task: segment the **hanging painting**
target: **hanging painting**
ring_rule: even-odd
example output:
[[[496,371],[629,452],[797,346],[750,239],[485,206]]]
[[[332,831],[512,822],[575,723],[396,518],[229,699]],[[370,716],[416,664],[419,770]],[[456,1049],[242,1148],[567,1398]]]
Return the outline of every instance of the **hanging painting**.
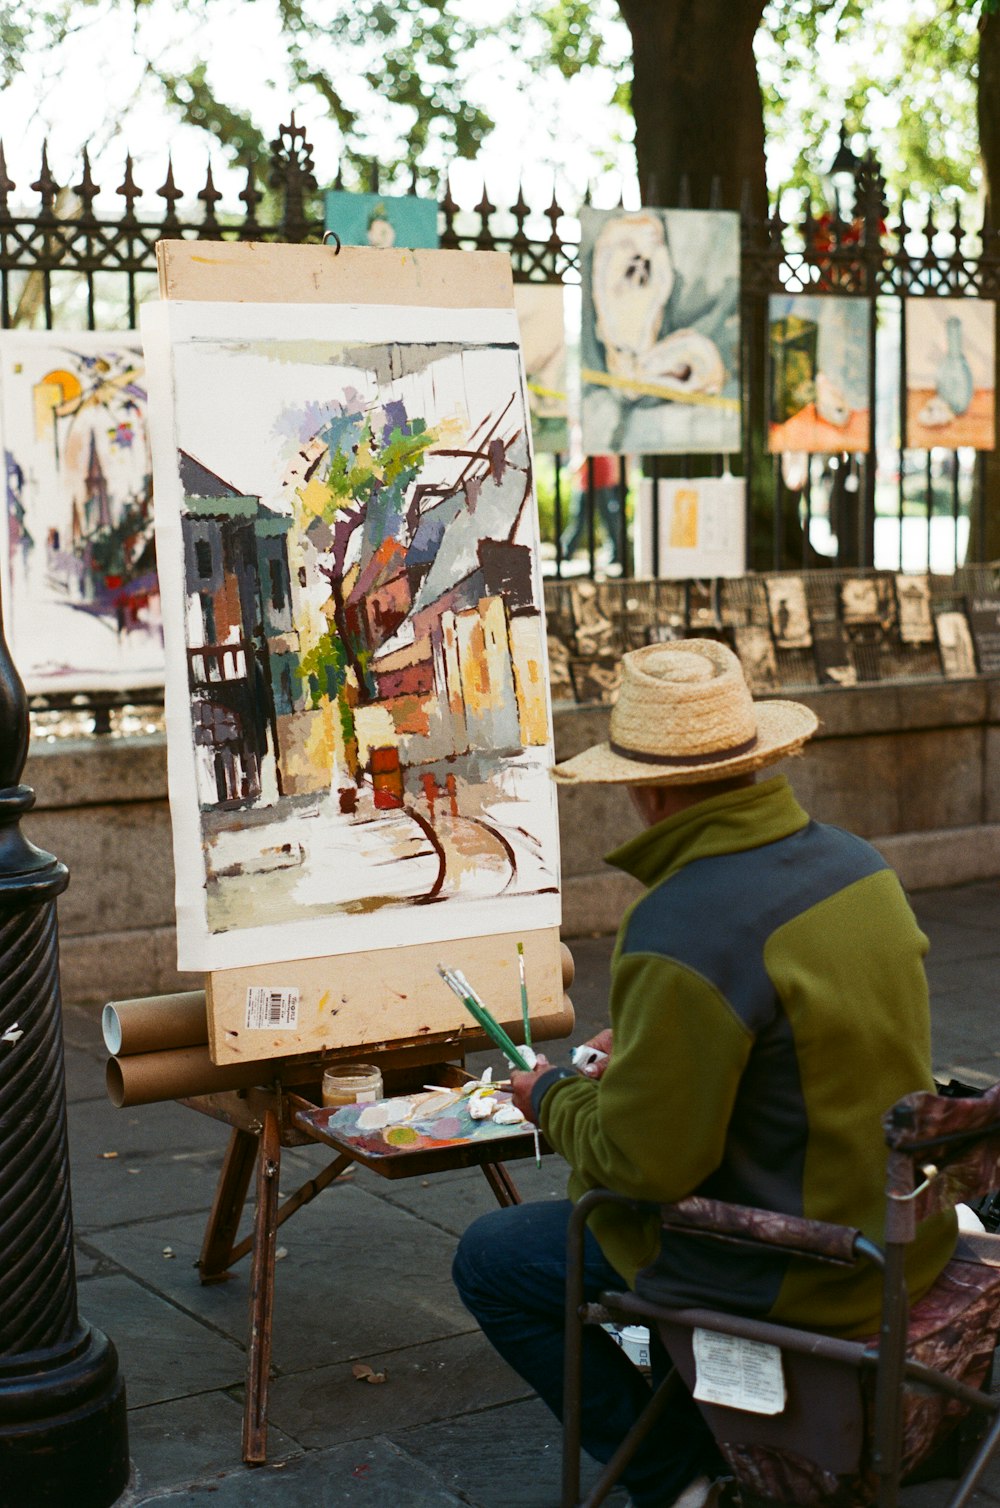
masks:
[[[906,300],[906,446],[917,449],[972,447],[977,450],[992,450],[995,446],[995,348],[996,304],[988,300],[927,297]]]
[[[740,244],[738,215],[729,212],[684,210],[601,211],[587,208],[581,213],[581,274],[584,294],[581,342],[583,446],[587,454],[727,453],[740,449],[739,322]]]
[[[157,525],[167,640],[168,740],[181,968],[213,969],[544,927],[558,923],[558,845],[529,424],[514,310],[460,311],[377,306],[180,304],[149,307],[144,325],[156,406]]]
[[[566,453],[569,448],[569,433],[563,286],[556,284],[522,283],[514,285],[514,305],[517,312],[529,400],[535,451]]]
[[[386,195],[329,190],[325,196],[325,227],[334,233],[344,245],[367,246],[380,249],[401,248],[434,248],[438,246],[438,205],[436,200],[414,195]]]
[[[771,452],[816,453],[867,452],[870,444],[869,392],[870,346],[868,301],[862,298],[802,295],[772,295],[769,306],[771,406],[769,448]]]
[[[10,331],[0,335],[0,425],[5,462],[6,528],[0,530],[0,590],[7,636],[22,679],[30,691],[147,687],[163,684],[163,655],[153,531],[150,460],[146,428],[146,382],[138,335]]]

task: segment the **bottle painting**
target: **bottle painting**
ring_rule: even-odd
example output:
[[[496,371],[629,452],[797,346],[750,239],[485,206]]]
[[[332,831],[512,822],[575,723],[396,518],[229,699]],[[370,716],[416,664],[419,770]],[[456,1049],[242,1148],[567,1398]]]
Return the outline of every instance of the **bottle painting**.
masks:
[[[936,393],[956,416],[964,414],[971,404],[974,392],[974,383],[971,369],[963,349],[963,331],[960,319],[952,315],[946,321],[947,353],[938,368],[936,376]]]

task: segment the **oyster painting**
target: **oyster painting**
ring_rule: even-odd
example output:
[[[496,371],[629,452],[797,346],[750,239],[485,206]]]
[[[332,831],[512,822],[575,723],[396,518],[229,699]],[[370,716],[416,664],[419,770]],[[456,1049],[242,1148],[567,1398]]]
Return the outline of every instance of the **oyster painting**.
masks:
[[[558,844],[529,421],[514,311],[238,304],[147,305],[143,325],[154,397],[157,531],[166,633],[169,773],[175,854],[180,967],[212,969],[547,927],[559,923]]]
[[[970,447],[979,450],[995,449],[994,395],[996,304],[988,300],[923,297],[906,300],[906,446],[917,449]]]
[[[739,360],[740,217],[724,211],[673,210],[603,211],[585,207],[581,214],[581,273],[583,288],[581,355],[583,447],[588,454],[723,453],[738,451],[741,443]]]
[[[769,306],[771,403],[769,445],[770,452],[828,453],[867,452],[870,445],[868,374],[870,365],[869,304],[864,298],[803,295],[772,295]]]
[[[163,684],[163,653],[153,527],[151,467],[146,425],[146,381],[138,335],[10,331],[0,335],[0,424],[5,466],[6,526],[0,530],[0,592],[8,641],[28,691],[142,687]]]

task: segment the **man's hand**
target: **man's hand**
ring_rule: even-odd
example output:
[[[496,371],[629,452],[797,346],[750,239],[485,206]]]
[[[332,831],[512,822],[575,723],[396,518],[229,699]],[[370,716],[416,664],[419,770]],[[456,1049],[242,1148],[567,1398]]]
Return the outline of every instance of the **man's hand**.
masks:
[[[531,1072],[511,1071],[511,1089],[513,1102],[529,1122],[536,1123],[531,1097],[532,1089],[539,1078],[553,1066],[542,1054],[536,1057],[536,1067]]]
[[[606,1070],[612,1054],[612,1032],[611,1028],[605,1028],[583,1045],[596,1049],[606,1055],[608,1061],[602,1061],[583,1071],[585,1076],[597,1080],[601,1078]]]

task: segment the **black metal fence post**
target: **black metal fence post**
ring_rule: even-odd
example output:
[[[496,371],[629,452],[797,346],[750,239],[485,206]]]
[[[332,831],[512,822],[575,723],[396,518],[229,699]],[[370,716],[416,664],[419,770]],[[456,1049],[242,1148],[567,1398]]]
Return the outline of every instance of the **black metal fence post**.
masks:
[[[0,1252],[0,1508],[108,1508],[122,1493],[129,1472],[124,1384],[113,1342],[78,1318],[70,1195],[55,899],[68,884],[67,867],[23,837],[19,821],[34,803],[34,791],[19,782],[27,752],[29,722],[25,693],[0,630]]]

